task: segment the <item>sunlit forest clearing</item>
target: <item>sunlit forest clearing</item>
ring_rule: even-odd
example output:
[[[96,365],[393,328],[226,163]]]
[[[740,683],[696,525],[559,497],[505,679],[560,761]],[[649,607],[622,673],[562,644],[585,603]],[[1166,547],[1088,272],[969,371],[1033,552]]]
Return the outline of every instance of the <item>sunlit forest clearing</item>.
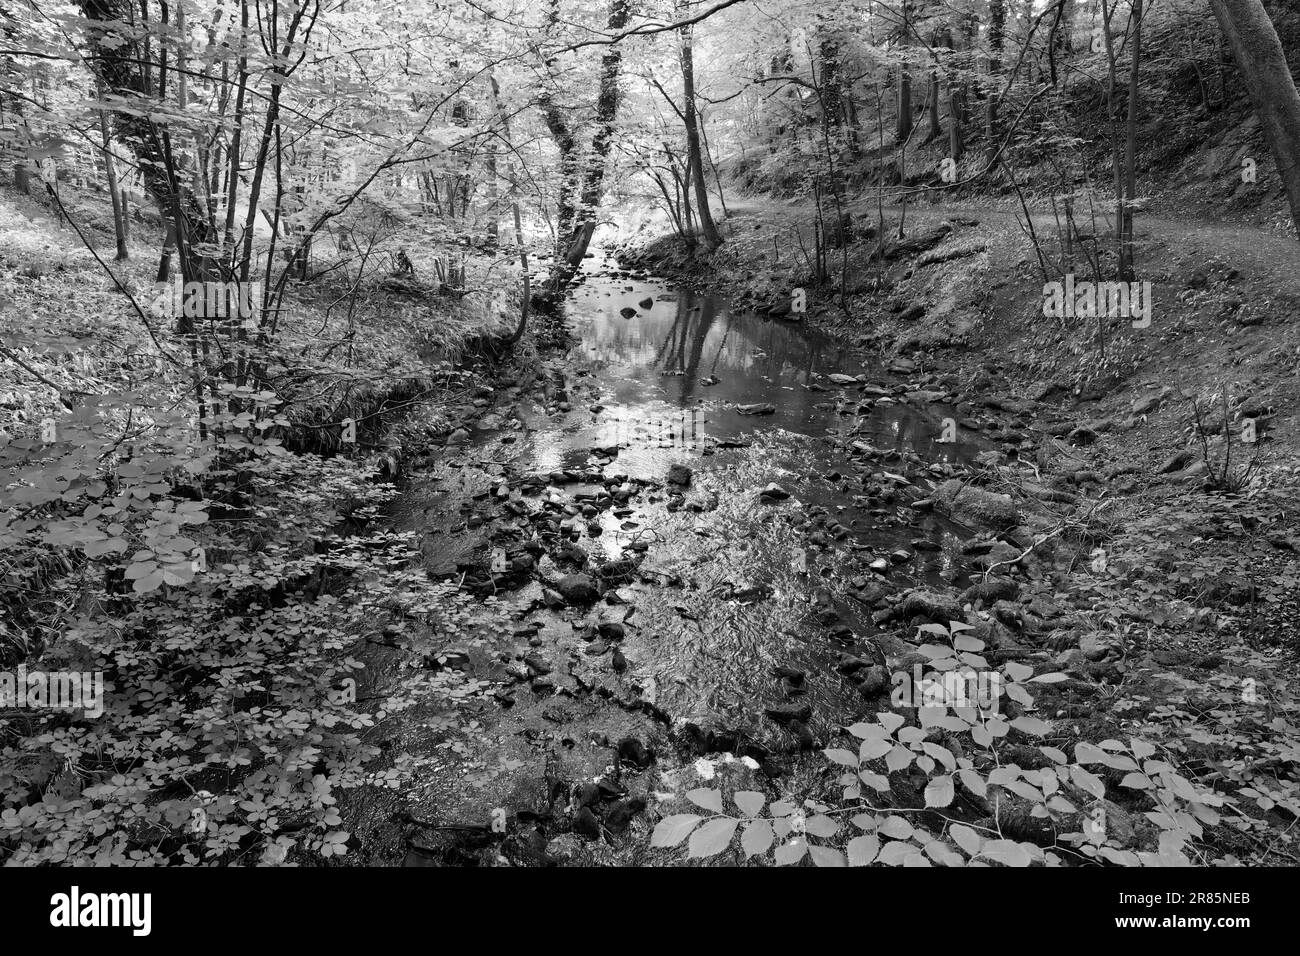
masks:
[[[1300,607],[1300,330],[1300,11],[1284,0],[266,0],[0,0],[0,860],[10,866],[1293,866],[1300,793],[1295,695]]]

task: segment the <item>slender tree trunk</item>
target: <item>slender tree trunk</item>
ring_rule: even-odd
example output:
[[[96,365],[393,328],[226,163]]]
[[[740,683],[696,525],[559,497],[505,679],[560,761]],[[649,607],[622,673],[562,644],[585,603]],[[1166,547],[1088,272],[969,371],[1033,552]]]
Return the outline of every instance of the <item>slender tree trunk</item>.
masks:
[[[701,147],[695,98],[694,71],[691,26],[686,26],[681,29],[680,57],[683,79],[683,113],[689,162],[692,169],[701,234],[707,251],[714,249],[723,242],[710,211]]]
[[[896,133],[896,142],[901,144],[907,140],[912,131],[912,110],[910,77],[905,65],[900,67],[898,91],[898,109]]]
[[[106,110],[98,110],[106,176],[112,203],[116,249],[115,260],[121,261],[129,259],[124,206],[119,188],[116,167],[111,150],[111,140]]]
[[[905,61],[899,68],[898,89],[898,111],[895,142],[899,144],[904,143],[912,133],[913,125],[910,78]],[[911,0],[903,0],[901,10],[902,14],[901,45],[907,47],[911,45]]]
[[[1120,278],[1131,282],[1134,277],[1134,211],[1133,204],[1136,198],[1136,125],[1140,87],[1140,72],[1143,6],[1143,0],[1134,0],[1131,14],[1133,27],[1128,110],[1126,129],[1125,200],[1123,211],[1123,235],[1122,242],[1124,250],[1121,260],[1123,271]]]
[[[1211,0],[1212,7],[1244,80],[1282,180],[1296,227],[1300,232],[1300,95],[1290,71],[1278,36],[1260,0]]]
[[[928,105],[929,127],[926,139],[927,143],[941,136],[943,132],[940,115],[940,87],[937,69],[931,69],[929,77]]]
[[[591,240],[596,224],[596,213],[602,194],[606,163],[612,145],[620,98],[618,84],[621,72],[621,49],[612,43],[600,60],[600,83],[595,112],[595,130],[585,172],[579,171],[574,141],[556,107],[547,100],[543,100],[547,122],[561,150],[563,175],[567,200],[562,199],[559,218],[562,227],[567,219],[572,227],[558,231],[557,239],[564,251],[560,254],[545,288],[534,304],[540,309],[551,308],[577,272]],[[614,33],[626,26],[630,13],[630,0],[610,0],[607,29]]]
[[[989,9],[989,25],[987,37],[989,48],[989,73],[990,81],[986,104],[987,162],[992,163],[997,160],[999,131],[998,113],[1000,90],[997,85],[1002,68],[1002,57],[1005,35],[1006,11],[1005,0],[990,0]]]

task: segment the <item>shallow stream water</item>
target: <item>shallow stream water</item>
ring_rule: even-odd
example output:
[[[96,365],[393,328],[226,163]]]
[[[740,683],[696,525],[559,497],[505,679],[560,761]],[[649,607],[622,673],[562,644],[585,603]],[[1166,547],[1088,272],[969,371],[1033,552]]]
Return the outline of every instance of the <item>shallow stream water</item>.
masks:
[[[425,532],[425,553],[443,572],[490,547],[491,521],[468,528],[453,508],[506,476],[576,472],[586,481],[549,486],[544,496],[578,503],[601,488],[593,473],[663,483],[675,464],[692,469],[685,504],[658,488],[578,521],[578,545],[597,562],[633,549],[645,554],[636,577],[617,592],[615,609],[600,603],[589,618],[625,620],[627,670],[615,679],[677,719],[741,727],[758,739],[783,732],[763,718],[763,708],[787,701],[788,688],[771,672],[777,664],[809,674],[799,700],[812,704],[817,721],[843,722],[866,706],[855,686],[833,669],[840,652],[852,653],[876,629],[852,591],[875,578],[868,565],[882,558],[890,562],[883,578],[897,588],[936,582],[955,567],[960,531],[937,517],[917,515],[902,500],[883,507],[863,497],[864,479],[890,484],[895,474],[966,459],[979,449],[971,444],[940,442],[946,406],[898,401],[887,392],[906,381],[804,324],[733,312],[726,301],[624,273],[612,261],[596,260],[563,308],[574,342],[571,353],[555,363],[544,391],[522,390],[434,475],[416,482],[405,497],[406,521]],[[573,625],[575,614],[539,608],[537,583],[519,592],[519,619],[554,622],[557,613]],[[906,456],[888,456],[867,472],[847,451],[853,441]],[[608,669],[607,660],[577,646],[570,649],[580,668]],[[758,492],[774,481],[792,496],[785,501],[763,503]],[[834,383],[831,374],[865,376],[864,387]],[[771,414],[744,414],[745,406],[772,406]]]

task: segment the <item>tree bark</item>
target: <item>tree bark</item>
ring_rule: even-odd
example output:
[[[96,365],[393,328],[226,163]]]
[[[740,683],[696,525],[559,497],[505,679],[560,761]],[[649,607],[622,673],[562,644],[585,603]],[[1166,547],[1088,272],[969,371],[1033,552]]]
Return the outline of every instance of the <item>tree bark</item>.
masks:
[[[683,79],[683,113],[689,162],[692,168],[696,197],[696,202],[702,237],[707,250],[712,250],[721,244],[722,240],[710,211],[706,180],[703,164],[695,96],[692,39],[692,28],[688,25],[681,29],[680,57]]]
[[[1128,110],[1126,129],[1125,201],[1123,209],[1123,232],[1122,237],[1123,253],[1121,257],[1122,278],[1130,282],[1134,277],[1134,211],[1133,204],[1136,198],[1136,121],[1140,88],[1140,70],[1143,10],[1143,0],[1133,0],[1132,13],[1133,31]]]
[[[990,80],[986,103],[987,163],[996,162],[998,155],[998,112],[1000,91],[998,87],[998,81],[1002,68],[1002,55],[1005,37],[1006,11],[1005,0],[990,0],[989,9],[989,25],[987,37],[989,48],[988,68]]]
[[[1296,229],[1300,232],[1300,98],[1277,33],[1260,0],[1211,0],[1211,5],[1244,80],[1285,188]]]
[[[124,206],[119,189],[116,168],[111,150],[111,139],[106,110],[98,110],[106,176],[112,203],[116,249],[115,260],[121,261],[129,259]]]
[[[560,149],[563,179],[557,242],[566,250],[560,255],[544,289],[533,304],[540,310],[552,308],[577,271],[589,245],[596,223],[596,212],[602,193],[606,163],[612,144],[620,97],[618,86],[621,73],[621,48],[611,43],[600,61],[600,82],[595,113],[595,130],[584,172],[579,168],[576,143],[557,109],[546,97],[542,98],[547,124]],[[624,28],[630,16],[629,0],[610,0],[607,29],[612,34]]]

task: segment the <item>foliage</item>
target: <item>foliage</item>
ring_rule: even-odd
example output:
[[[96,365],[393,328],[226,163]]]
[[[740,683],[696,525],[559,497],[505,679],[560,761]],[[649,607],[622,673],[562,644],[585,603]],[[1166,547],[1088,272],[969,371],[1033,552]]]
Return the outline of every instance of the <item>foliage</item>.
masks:
[[[1284,806],[1294,819],[1300,815],[1296,784],[1260,767],[1278,768],[1295,757],[1300,731],[1281,713],[1269,720],[1241,708],[1230,680],[1218,682],[1214,706],[1204,723],[1180,708],[1147,723],[1128,740],[1076,741],[1072,755],[1048,742],[1063,736],[1060,722],[1039,718],[1031,687],[1062,683],[1068,675],[1008,661],[1000,669],[1008,702],[1006,715],[975,707],[920,707],[907,713],[884,713],[846,728],[857,748],[831,747],[824,755],[838,782],[840,799],[834,804],[813,799],[772,801],[756,791],[723,792],[703,787],[684,794],[702,812],[676,813],[663,817],[652,833],[651,846],[668,848],[687,843],[687,858],[709,858],[728,850],[738,830],[743,858],[772,858],[777,865],[797,864],[807,858],[816,866],[900,865],[905,866],[1055,866],[1089,862],[1131,866],[1179,866],[1208,861],[1198,843],[1231,812],[1233,826],[1249,832],[1264,825],[1241,811],[1249,801],[1265,812]],[[935,671],[985,666],[982,642],[955,626],[923,625],[920,632],[945,637],[949,643],[921,646]],[[1228,754],[1232,743],[1250,743],[1250,757]],[[1186,743],[1178,720],[1197,727]],[[1139,824],[1121,804],[1137,808],[1147,824]],[[736,812],[726,812],[724,798],[734,804]],[[1270,698],[1270,709],[1288,698]]]

